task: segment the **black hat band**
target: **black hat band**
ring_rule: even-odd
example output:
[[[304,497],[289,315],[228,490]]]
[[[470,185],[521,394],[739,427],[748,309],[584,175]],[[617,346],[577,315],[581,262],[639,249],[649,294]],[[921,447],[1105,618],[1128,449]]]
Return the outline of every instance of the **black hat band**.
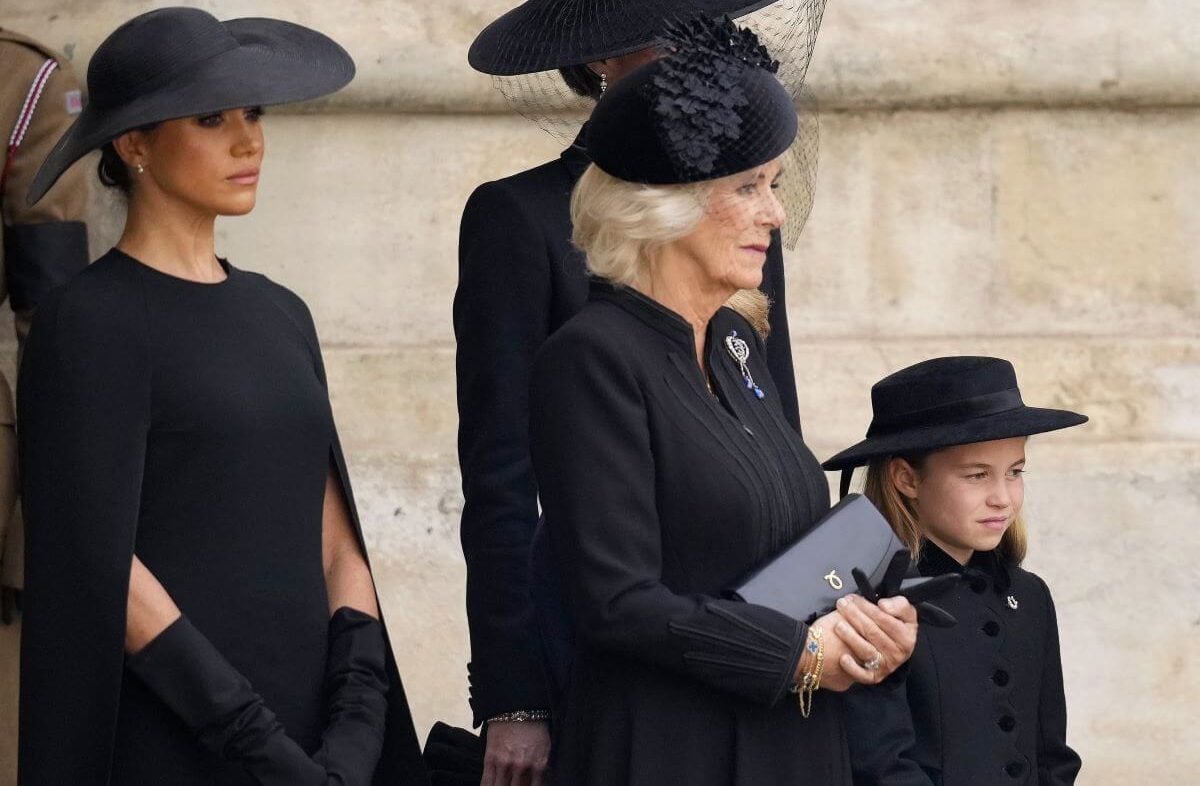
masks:
[[[922,409],[908,411],[889,417],[874,417],[867,433],[867,438],[874,438],[889,432],[912,428],[967,420],[1004,413],[1024,406],[1019,390],[1015,387],[992,393],[981,395]]]

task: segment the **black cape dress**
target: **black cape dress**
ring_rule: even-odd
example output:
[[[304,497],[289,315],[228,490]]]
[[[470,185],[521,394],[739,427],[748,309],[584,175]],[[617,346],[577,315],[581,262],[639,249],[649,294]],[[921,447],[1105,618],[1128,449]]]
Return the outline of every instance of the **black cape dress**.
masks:
[[[554,786],[844,786],[851,775],[838,694],[820,691],[806,720],[788,692],[807,632],[805,624],[767,608],[722,598],[723,590],[810,527],[830,508],[828,483],[815,458],[786,419],[765,361],[765,347],[744,319],[724,307],[709,322],[707,361],[716,395],[710,395],[696,359],[692,328],[678,315],[633,290],[595,282],[587,306],[548,340],[536,359],[531,405],[533,461],[551,539],[578,632],[564,718],[557,733],[553,778]],[[748,369],[764,396],[748,388],[724,341],[734,333],[750,347]]]
[[[39,309],[26,347],[19,380],[20,445],[28,542],[20,700],[19,782],[23,785],[171,784],[175,786],[253,783],[244,772],[201,750],[179,720],[123,668],[126,602],[131,556],[136,554],[165,587],[185,615],[251,683],[296,741],[309,752],[318,747],[325,717],[322,694],[329,617],[321,550],[323,495],[328,471],[337,469],[361,546],[362,537],[330,408],[319,347],[310,313],[299,297],[261,276],[224,264],[228,277],[216,285],[192,282],[159,272],[114,249],[52,295]],[[407,702],[389,647],[391,686],[384,753],[374,782],[387,785],[427,783]]]

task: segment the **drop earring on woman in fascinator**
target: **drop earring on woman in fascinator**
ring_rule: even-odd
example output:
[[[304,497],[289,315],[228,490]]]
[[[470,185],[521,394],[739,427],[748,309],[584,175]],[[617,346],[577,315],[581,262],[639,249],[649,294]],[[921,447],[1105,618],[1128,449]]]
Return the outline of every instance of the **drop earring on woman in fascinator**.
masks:
[[[738,364],[747,390],[752,390],[755,396],[760,399],[765,398],[765,393],[754,381],[747,364],[750,352],[748,342],[738,337],[737,330],[732,330],[725,340],[725,344],[728,352]]]
[[[601,80],[600,85],[600,92],[602,95],[605,94],[608,86],[607,77],[606,73],[601,72],[600,76]]]

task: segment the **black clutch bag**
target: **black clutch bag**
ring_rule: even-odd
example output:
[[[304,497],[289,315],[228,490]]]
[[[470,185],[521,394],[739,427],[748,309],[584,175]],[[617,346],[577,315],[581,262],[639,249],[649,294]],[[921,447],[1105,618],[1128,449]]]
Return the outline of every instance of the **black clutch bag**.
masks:
[[[874,505],[862,495],[850,494],[845,497],[808,531],[778,554],[752,572],[728,593],[733,598],[771,608],[801,621],[810,622],[833,609],[838,598],[856,590],[873,602],[882,597],[903,595],[916,604],[922,621],[939,626],[953,626],[955,618],[927,601],[946,591],[961,579],[956,574],[927,578],[914,577],[909,552]]]

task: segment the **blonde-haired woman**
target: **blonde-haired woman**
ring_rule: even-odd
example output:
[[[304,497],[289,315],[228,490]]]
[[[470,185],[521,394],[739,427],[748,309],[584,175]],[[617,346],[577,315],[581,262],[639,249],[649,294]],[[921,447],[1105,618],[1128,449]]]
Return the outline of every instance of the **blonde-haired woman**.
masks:
[[[716,786],[849,783],[850,774],[838,696],[813,689],[843,690],[855,682],[876,684],[908,658],[916,638],[915,612],[902,598],[871,605],[858,597],[809,625],[766,607],[725,599],[722,591],[813,524],[829,507],[829,489],[815,459],[786,419],[764,359],[759,309],[743,313],[723,305],[738,293],[757,289],[772,232],[787,219],[775,190],[798,125],[790,97],[773,76],[773,62],[755,39],[727,22],[678,26],[669,56],[630,75],[601,101],[591,121],[593,165],[581,179],[571,201],[576,243],[586,252],[593,278],[588,305],[549,339],[536,359],[532,392],[532,454],[551,542],[567,589],[577,635],[565,713],[556,743],[555,783]],[[762,307],[753,293],[742,300]]]
[[[906,680],[848,692],[846,716],[857,786],[1015,783],[1066,786],[1074,782],[1081,760],[1066,743],[1066,711],[1055,608],[1048,588],[1040,578],[1020,567],[1026,552],[1026,533],[1022,517],[1027,436],[1082,424],[1087,418],[1073,412],[1024,406],[1010,362],[986,357],[944,357],[922,362],[885,378],[872,388],[874,417],[866,439],[825,462],[826,469],[844,471],[843,489],[854,466],[868,464],[864,494],[877,505],[915,556],[922,576],[962,573],[965,582],[938,602],[959,620],[955,628],[922,627]]]

